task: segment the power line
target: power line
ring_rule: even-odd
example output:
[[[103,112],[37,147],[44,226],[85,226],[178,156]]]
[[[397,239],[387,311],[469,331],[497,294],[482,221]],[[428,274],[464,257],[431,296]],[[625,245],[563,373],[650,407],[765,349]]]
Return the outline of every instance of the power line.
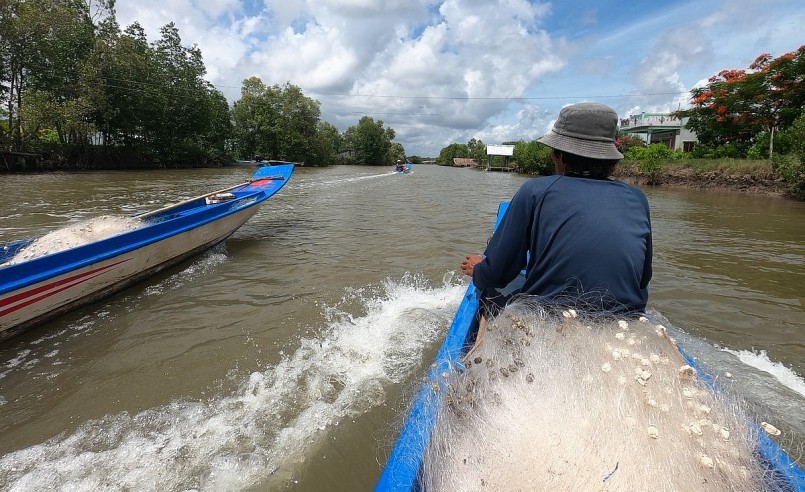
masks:
[[[572,99],[590,99],[607,98],[630,97],[638,97],[688,94],[690,91],[663,92],[657,93],[636,93],[626,94],[604,95],[542,96],[537,97],[523,96],[478,97],[470,96],[412,96],[396,95],[366,94],[330,93],[310,91],[313,94],[347,97],[384,98],[411,99],[428,99],[451,100],[509,100],[513,101],[524,100],[549,100]]]
[[[486,97],[474,96],[434,96],[430,95],[424,96],[399,95],[389,94],[343,93],[311,91],[307,93],[328,96],[394,99],[420,99],[443,100],[464,100],[468,101],[475,100],[505,101],[532,100],[557,100],[590,99],[633,97],[668,96],[675,96],[689,94],[691,91],[658,92],[654,93],[635,93],[604,95],[573,95],[551,96],[490,96]],[[112,77],[103,77],[107,79],[143,85],[152,85],[159,88],[159,84]],[[217,88],[233,88],[238,89],[243,87],[210,83]]]
[[[367,114],[382,115],[409,116],[440,116],[440,113],[406,113],[384,112],[364,112],[354,111],[349,114],[359,114],[363,115]]]

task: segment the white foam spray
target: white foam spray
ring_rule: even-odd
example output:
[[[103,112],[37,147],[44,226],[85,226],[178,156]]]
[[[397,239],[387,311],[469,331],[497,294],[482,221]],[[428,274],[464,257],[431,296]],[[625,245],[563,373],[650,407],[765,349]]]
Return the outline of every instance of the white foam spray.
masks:
[[[443,286],[429,287],[423,282],[409,277],[400,282],[386,282],[382,294],[364,299],[364,314],[334,313],[323,327],[309,327],[317,335],[301,339],[296,350],[276,365],[250,375],[234,394],[202,402],[177,402],[133,415],[122,413],[86,423],[70,434],[0,457],[0,490],[27,491],[51,488],[76,491],[117,490],[239,490],[253,488],[278,488],[295,475],[300,462],[315,452],[328,435],[328,430],[346,419],[354,418],[385,402],[385,389],[404,380],[421,363],[424,349],[433,345],[450,323],[464,288],[447,277]]]
[[[770,360],[766,351],[762,350],[758,352],[745,350],[737,351],[726,348],[722,351],[732,354],[737,357],[740,361],[749,366],[767,373],[772,376],[785,386],[805,398],[805,380],[790,368],[781,363]]]

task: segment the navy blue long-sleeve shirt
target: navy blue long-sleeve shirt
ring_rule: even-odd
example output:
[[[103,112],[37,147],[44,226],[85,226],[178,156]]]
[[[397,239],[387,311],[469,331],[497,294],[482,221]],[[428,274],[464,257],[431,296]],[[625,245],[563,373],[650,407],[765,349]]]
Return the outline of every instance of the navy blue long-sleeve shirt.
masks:
[[[531,179],[524,183],[513,198],[500,224],[490,240],[483,261],[474,266],[473,281],[479,289],[497,289],[505,287],[525,267],[526,277],[520,293],[539,296],[544,302],[572,306],[586,310],[626,313],[644,310],[648,299],[648,285],[652,275],[652,236],[648,201],[640,190],[618,181],[558,176]]]

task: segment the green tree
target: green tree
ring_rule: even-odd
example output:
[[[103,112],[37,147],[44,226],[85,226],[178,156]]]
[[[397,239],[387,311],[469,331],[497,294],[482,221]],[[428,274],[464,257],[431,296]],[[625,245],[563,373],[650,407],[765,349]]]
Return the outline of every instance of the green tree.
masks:
[[[449,145],[441,150],[437,160],[437,164],[445,166],[453,166],[453,158],[470,158],[470,151],[467,144],[461,144],[455,143]]]
[[[383,162],[394,163],[398,160],[405,162],[407,159],[405,154],[405,150],[403,145],[397,142],[392,142],[386,155]]]
[[[313,158],[309,165],[320,166],[324,166],[337,163],[338,153],[341,149],[343,138],[335,126],[327,122],[320,121],[317,125],[313,151]]]
[[[26,82],[28,60],[31,55],[28,45],[32,42],[30,29],[25,26],[34,22],[27,19],[32,17],[31,9],[25,9],[19,1],[1,1],[0,6],[0,60],[0,93],[4,98],[5,112],[7,116],[7,122],[8,141],[10,148],[22,148],[23,132],[19,110],[21,104]]]
[[[468,157],[476,160],[479,164],[484,163],[487,157],[486,150],[486,145],[482,140],[473,138],[467,143]]]
[[[625,153],[625,158],[639,161],[638,166],[639,172],[647,177],[647,185],[657,185],[661,184],[661,178],[665,169],[665,162],[675,157],[674,151],[670,149],[664,143],[656,143],[647,147],[633,146]]]
[[[372,117],[364,116],[359,121],[357,125],[348,128],[344,134],[344,144],[347,150],[351,150],[354,154],[353,163],[360,165],[390,165],[394,162],[389,151],[396,132],[391,128],[385,128],[382,120],[375,121]]]
[[[269,113],[270,108],[265,100],[266,85],[257,77],[252,77],[243,81],[241,88],[241,98],[235,102],[232,111],[237,155],[242,158],[253,158],[257,155],[270,153],[271,143],[267,141],[269,136],[268,121],[275,116]]]
[[[774,167],[780,175],[785,180],[787,193],[792,196],[801,199],[805,199],[805,111],[794,122],[788,131],[792,145],[792,152],[786,155],[777,155],[773,160]]]
[[[27,28],[35,30],[34,39],[28,66],[29,70],[28,89],[37,92],[43,110],[36,115],[38,120],[57,131],[61,143],[85,144],[92,129],[85,124],[88,105],[79,90],[80,67],[90,52],[94,43],[94,27],[87,2],[78,0],[40,0],[31,3],[37,10]]]
[[[235,104],[232,111],[237,152],[241,158],[253,158],[257,156],[267,158],[302,162],[313,161],[323,158],[330,161],[331,154],[323,144],[329,142],[334,143],[329,129],[324,141],[318,141],[320,109],[319,102],[304,96],[300,88],[289,83],[268,87],[257,76],[244,80],[241,92],[241,97]]]
[[[184,48],[178,30],[172,22],[161,28],[161,37],[153,45],[153,66],[156,70],[156,81],[159,91],[151,91],[152,110],[158,111],[159,117],[155,120],[147,123],[146,129],[148,141],[153,142],[156,160],[163,165],[177,165],[195,162],[204,157],[204,151],[199,142],[199,137],[207,131],[211,124],[207,101],[213,90],[203,78],[206,72],[198,47]]]
[[[80,134],[84,105],[79,100],[78,88],[79,66],[93,45],[94,29],[87,2],[79,0],[32,0],[20,1],[6,0],[0,4],[0,82],[9,120],[9,130],[12,134],[15,148],[22,148],[24,143],[35,139],[39,128],[45,125],[56,129],[62,142],[72,141],[86,137]],[[38,92],[30,98],[37,104],[26,113],[22,112],[28,90]],[[23,117],[33,118],[28,124]]]
[[[154,51],[148,44],[143,28],[136,22],[121,33],[112,18],[101,28],[92,52],[84,66],[81,83],[87,96],[92,102],[93,111],[91,118],[102,137],[102,145],[119,145],[135,149],[145,150],[153,144],[151,137],[154,131],[150,129],[153,122],[163,116],[161,91],[163,84],[155,59]]]
[[[9,68],[10,52],[9,43],[13,30],[13,21],[14,11],[12,8],[12,1],[4,0],[0,2],[0,97],[6,97],[8,90],[7,83],[9,79]]]
[[[317,128],[320,116],[320,102],[304,96],[300,88],[287,82],[281,89],[275,86],[275,90],[279,89],[280,107],[280,117],[277,128],[278,140],[278,157],[283,160],[305,162],[313,158],[315,154],[315,144]]]
[[[0,72],[10,128],[15,148],[22,148],[24,142],[35,138],[37,128],[43,121],[33,121],[30,129],[25,127],[22,112],[26,92],[29,88],[41,92],[35,99],[40,103],[44,100],[41,93],[51,92],[49,115],[54,122],[62,123],[67,111],[62,112],[58,103],[66,101],[75,95],[74,89],[77,76],[76,62],[91,45],[93,29],[92,24],[86,13],[86,3],[68,0],[38,0],[18,1],[11,0],[0,3]],[[28,113],[35,116],[37,112],[33,111]]]
[[[231,139],[233,128],[229,104],[224,95],[219,91],[210,86],[208,95],[206,99],[207,126],[199,136],[199,142],[204,150],[219,161],[228,160],[228,156],[231,155],[230,150],[227,146],[227,142]]]
[[[122,34],[116,22],[113,0],[0,0],[0,93],[5,121],[0,140],[6,148],[40,150],[46,145],[53,155],[70,155],[72,161],[90,159],[101,148],[125,148],[158,165],[181,165],[214,158],[222,160],[230,130],[229,108],[225,98],[203,78],[206,70],[198,47],[185,48],[174,24],[163,26],[160,39],[150,46],[141,27],[135,23]]]
[[[513,153],[513,157],[517,165],[523,172],[530,173],[535,173],[543,175],[548,175],[553,174],[554,170],[553,162],[551,159],[551,149],[545,145],[535,140],[528,142],[520,141],[514,143],[515,147]]]

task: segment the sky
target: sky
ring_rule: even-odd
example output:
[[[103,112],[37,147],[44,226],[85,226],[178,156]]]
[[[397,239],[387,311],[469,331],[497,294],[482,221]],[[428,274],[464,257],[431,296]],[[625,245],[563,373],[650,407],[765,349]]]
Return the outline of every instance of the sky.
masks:
[[[207,69],[206,78],[232,102],[239,100],[242,81],[255,75],[268,85],[292,83],[321,104],[321,119],[344,131],[366,115],[392,129],[409,156],[434,157],[449,144],[479,139],[488,144],[535,139],[547,132],[563,106],[584,101],[604,102],[623,118],[643,112],[666,112],[687,107],[690,90],[724,69],[746,69],[761,52],[779,56],[805,45],[805,3],[801,0],[635,0],[631,1],[591,0],[545,2],[516,0],[117,0],[116,13],[121,29],[139,21],[152,42],[159,37],[160,27],[174,21],[185,46],[198,45]]]

